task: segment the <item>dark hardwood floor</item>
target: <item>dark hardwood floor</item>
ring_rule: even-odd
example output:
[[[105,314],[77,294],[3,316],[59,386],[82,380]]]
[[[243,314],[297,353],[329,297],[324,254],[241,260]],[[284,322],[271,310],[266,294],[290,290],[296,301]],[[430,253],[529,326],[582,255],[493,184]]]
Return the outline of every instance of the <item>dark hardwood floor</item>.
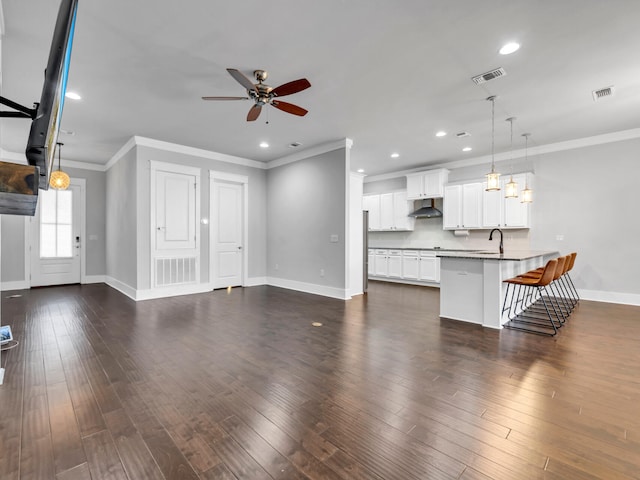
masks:
[[[592,479],[640,479],[640,308],[583,301],[554,339],[511,330],[497,331],[438,318],[438,290],[372,282],[369,294],[346,302],[270,287],[256,287],[136,303],[105,285],[67,286],[20,291],[21,298],[2,298],[2,324],[10,324],[20,345],[2,355],[6,383],[0,387],[0,479],[94,479],[463,479],[467,480]]]

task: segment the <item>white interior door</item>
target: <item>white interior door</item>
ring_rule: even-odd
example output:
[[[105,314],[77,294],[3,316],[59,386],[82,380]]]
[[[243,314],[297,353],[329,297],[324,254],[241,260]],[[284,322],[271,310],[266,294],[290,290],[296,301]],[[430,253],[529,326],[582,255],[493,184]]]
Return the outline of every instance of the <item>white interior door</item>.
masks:
[[[151,271],[152,287],[170,287],[199,283],[200,279],[199,267],[200,257],[199,225],[200,203],[198,184],[200,173],[200,168],[151,161]]]
[[[82,240],[81,235],[83,190],[82,185],[73,181],[67,190],[40,190],[35,216],[30,219],[31,223],[31,286],[40,286],[81,283]]]
[[[212,261],[211,269],[214,288],[222,288],[232,286],[240,286],[244,284],[245,242],[245,194],[246,184],[222,179],[212,179],[211,200],[211,249]]]

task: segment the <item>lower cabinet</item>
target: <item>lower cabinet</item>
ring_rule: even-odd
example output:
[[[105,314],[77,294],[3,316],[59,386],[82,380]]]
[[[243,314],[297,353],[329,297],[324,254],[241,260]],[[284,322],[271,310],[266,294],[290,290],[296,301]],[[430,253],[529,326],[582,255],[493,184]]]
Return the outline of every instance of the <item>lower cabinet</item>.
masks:
[[[433,251],[409,250],[377,249],[369,249],[368,255],[369,261],[369,276],[374,278],[402,280],[407,280],[407,283],[438,283],[440,279],[440,260]]]

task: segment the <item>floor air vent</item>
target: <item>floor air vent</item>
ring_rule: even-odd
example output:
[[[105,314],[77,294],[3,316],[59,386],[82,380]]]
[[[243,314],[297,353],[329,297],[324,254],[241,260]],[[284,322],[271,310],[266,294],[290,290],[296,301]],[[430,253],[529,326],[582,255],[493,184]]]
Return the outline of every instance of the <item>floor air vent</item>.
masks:
[[[607,87],[592,91],[592,95],[595,102],[601,99],[606,97],[613,96],[614,92],[614,86],[610,86],[608,87]]]
[[[508,73],[501,67],[491,71],[472,77],[472,80],[478,85],[482,84],[499,77],[504,76]]]

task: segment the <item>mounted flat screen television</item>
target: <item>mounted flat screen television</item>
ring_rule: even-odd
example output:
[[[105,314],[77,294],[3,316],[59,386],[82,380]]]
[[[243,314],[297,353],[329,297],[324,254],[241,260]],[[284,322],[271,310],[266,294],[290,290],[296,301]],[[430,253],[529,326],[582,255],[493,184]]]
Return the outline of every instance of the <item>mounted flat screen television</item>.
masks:
[[[29,164],[39,167],[40,178],[39,185],[41,189],[48,189],[50,175],[54,161],[55,149],[62,116],[71,56],[77,10],[78,0],[62,0],[58,14],[45,73],[45,78],[40,101],[36,108],[35,116],[32,122],[26,149],[26,156]]]

